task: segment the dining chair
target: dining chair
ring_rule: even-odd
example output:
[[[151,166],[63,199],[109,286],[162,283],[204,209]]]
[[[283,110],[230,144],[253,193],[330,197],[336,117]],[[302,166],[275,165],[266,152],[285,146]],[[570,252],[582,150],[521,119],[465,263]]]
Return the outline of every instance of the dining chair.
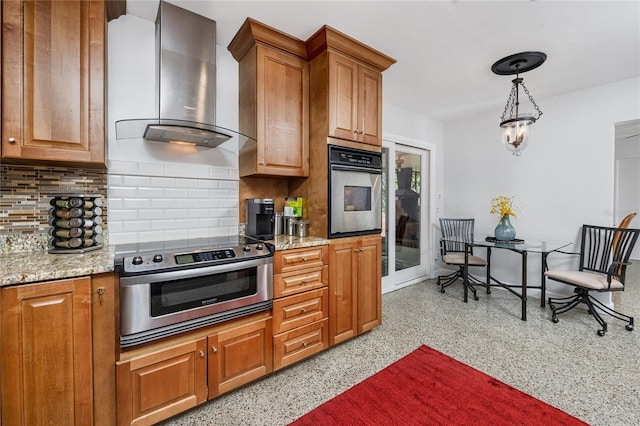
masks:
[[[552,322],[558,323],[558,314],[564,313],[582,304],[586,305],[589,314],[594,317],[601,327],[597,332],[598,336],[604,336],[607,331],[607,325],[601,314],[606,314],[612,317],[626,322],[625,330],[632,331],[634,327],[634,318],[619,312],[599,301],[592,293],[609,293],[625,290],[625,282],[626,268],[629,264],[629,258],[640,233],[640,229],[636,229],[583,225],[581,236],[581,246],[579,254],[579,266],[577,271],[557,270],[547,270],[544,277],[574,287],[574,296],[560,298],[547,298],[552,314]]]
[[[437,284],[440,286],[441,293],[445,293],[445,288],[453,284],[456,280],[464,278],[465,253],[465,247],[468,247],[468,261],[469,267],[486,267],[488,262],[484,259],[474,255],[472,246],[468,246],[464,243],[470,243],[474,241],[474,227],[475,219],[445,218],[440,218],[441,237],[440,242],[440,249],[442,260],[445,264],[456,267],[456,270],[450,274],[438,276]],[[475,300],[479,299],[474,284],[482,285],[486,287],[488,293],[490,293],[490,287],[474,276],[468,273],[468,285],[473,294]]]

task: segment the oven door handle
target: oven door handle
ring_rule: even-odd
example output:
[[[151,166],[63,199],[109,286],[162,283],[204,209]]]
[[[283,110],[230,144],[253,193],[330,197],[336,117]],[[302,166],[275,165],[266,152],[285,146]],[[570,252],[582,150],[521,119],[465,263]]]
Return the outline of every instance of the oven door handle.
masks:
[[[371,168],[355,166],[347,166],[335,165],[331,165],[331,170],[334,171],[341,171],[358,172],[362,172],[372,174],[382,174],[382,170],[377,168]]]

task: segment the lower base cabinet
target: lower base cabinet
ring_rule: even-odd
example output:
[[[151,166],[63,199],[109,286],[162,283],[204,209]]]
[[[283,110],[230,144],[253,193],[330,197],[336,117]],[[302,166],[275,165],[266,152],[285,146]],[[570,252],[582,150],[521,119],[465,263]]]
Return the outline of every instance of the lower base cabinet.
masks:
[[[1,410],[0,425],[112,425],[116,422],[114,365],[116,356],[114,345],[116,340],[115,305],[117,278],[112,272],[91,276],[4,287],[0,291],[0,341],[1,357],[0,367]]]
[[[116,367],[117,377],[117,409],[118,425],[151,425],[202,403],[211,398],[250,382],[272,371],[271,317],[263,314],[256,315],[213,327],[191,335],[153,344],[123,353]]]
[[[370,330],[380,325],[382,316],[381,299],[381,256],[382,244],[380,235],[342,238],[331,240],[329,248],[329,342],[331,346]]]

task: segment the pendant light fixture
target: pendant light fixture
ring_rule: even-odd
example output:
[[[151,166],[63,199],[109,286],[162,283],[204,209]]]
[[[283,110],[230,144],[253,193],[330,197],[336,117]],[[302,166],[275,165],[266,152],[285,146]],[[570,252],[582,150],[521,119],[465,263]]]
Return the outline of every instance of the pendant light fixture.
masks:
[[[538,52],[522,52],[505,57],[492,64],[491,70],[498,75],[517,75],[512,81],[512,87],[501,119],[500,126],[502,130],[502,142],[508,150],[512,151],[513,155],[519,156],[528,145],[531,138],[531,127],[540,117],[542,113],[519,74],[532,70],[543,64],[547,57],[546,53]],[[520,103],[520,85],[537,114],[530,112],[523,112]]]

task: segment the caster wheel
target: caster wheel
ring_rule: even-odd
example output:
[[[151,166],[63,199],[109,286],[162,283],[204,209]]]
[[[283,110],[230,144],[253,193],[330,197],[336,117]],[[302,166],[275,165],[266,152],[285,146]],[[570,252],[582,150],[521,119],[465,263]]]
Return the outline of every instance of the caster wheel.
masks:
[[[605,335],[605,331],[603,330],[599,330],[598,329],[597,334],[599,337],[603,337]]]
[[[633,325],[629,324],[625,326],[625,329],[628,331],[633,331],[634,327]]]
[[[487,289],[487,294],[491,294],[491,289]]]
[[[555,316],[552,316],[552,321],[553,323],[557,323],[559,322],[559,318],[558,320],[557,316],[553,315]]]
[[[552,311],[555,310],[555,305],[551,304],[550,303],[549,307]]]
[[[474,296],[474,300],[477,300],[475,301],[479,300],[479,297],[478,296]]]
[[[443,289],[440,290],[441,293],[445,293],[445,290]]]

